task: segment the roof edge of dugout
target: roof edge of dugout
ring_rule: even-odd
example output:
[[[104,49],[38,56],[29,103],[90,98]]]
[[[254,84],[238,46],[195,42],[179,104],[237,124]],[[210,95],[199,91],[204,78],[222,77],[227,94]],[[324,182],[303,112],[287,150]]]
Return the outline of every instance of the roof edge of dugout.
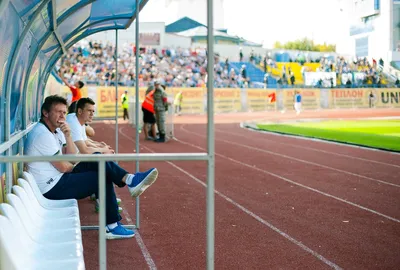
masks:
[[[29,76],[32,70],[33,65],[39,56],[45,43],[51,37],[55,37],[56,45],[51,48],[55,49],[54,53],[48,57],[48,64],[52,63],[51,67],[65,54],[70,47],[81,39],[98,32],[110,30],[121,30],[129,28],[132,23],[136,18],[137,13],[136,8],[136,0],[132,5],[132,12],[124,15],[112,15],[105,17],[97,17],[97,20],[85,27],[85,25],[90,17],[85,20],[70,32],[73,32],[63,39],[57,29],[60,24],[75,13],[90,4],[97,2],[94,0],[79,1],[64,12],[57,19],[55,16],[55,0],[44,0],[33,13],[29,20],[25,22],[22,32],[9,59],[8,66],[5,76],[5,91],[6,99],[10,101],[11,95],[12,79],[15,72],[17,63],[25,38],[28,34],[32,34],[32,28],[35,21],[46,8],[51,7],[49,10],[49,22],[50,26],[38,42],[38,46],[27,66],[25,75]],[[86,31],[84,30],[96,25],[96,23],[104,22],[107,21],[114,21],[114,24],[96,29]],[[51,70],[47,64],[43,72],[40,87],[46,83]],[[3,0],[0,4],[0,15],[10,6],[14,4],[11,0]],[[9,140],[12,134],[10,125],[6,124],[3,137],[5,141]],[[137,0],[139,5],[139,13],[148,2],[150,0]],[[25,81],[22,88],[23,104],[27,103],[24,99],[27,88],[27,82]],[[11,116],[10,103],[6,104],[6,119],[10,119]],[[125,19],[129,21],[121,25],[115,22],[120,19]],[[61,48],[63,53],[59,54]],[[73,44],[71,42],[73,38]]]

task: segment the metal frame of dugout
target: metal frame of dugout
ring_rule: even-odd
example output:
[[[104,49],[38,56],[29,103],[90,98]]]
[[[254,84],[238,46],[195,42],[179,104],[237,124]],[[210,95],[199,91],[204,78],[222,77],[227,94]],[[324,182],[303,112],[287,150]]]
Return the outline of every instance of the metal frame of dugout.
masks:
[[[19,142],[19,152],[22,153],[23,147],[23,140],[35,124],[23,128],[26,129],[11,136],[10,131],[10,99],[6,99],[6,113],[5,124],[6,138],[5,142],[0,145],[0,163],[6,163],[6,191],[10,194],[12,183],[12,163],[17,162],[19,166],[19,171],[22,172],[24,162],[45,161],[95,161],[99,162],[99,179],[100,183],[99,187],[100,209],[98,226],[82,226],[82,229],[97,229],[106,227],[105,212],[105,161],[136,161],[136,172],[139,168],[139,161],[175,161],[179,160],[194,161],[207,161],[206,218],[207,248],[206,261],[207,269],[210,270],[214,269],[214,243],[215,239],[214,232],[215,226],[214,199],[215,153],[214,130],[214,90],[213,86],[214,76],[213,68],[214,64],[213,8],[213,0],[207,0],[207,21],[208,29],[207,48],[208,52],[207,57],[207,69],[208,75],[207,86],[208,90],[207,99],[207,153],[174,153],[152,154],[139,154],[139,129],[136,127],[136,154],[118,154],[118,81],[116,81],[116,102],[115,106],[116,110],[115,121],[116,129],[115,138],[117,155],[78,155],[44,156],[39,157],[27,156],[11,156],[11,149],[14,144]],[[100,269],[106,269],[107,265],[107,260],[105,230],[99,229],[99,261]],[[43,86],[55,64],[58,59],[50,59],[49,63],[43,72],[44,76],[39,85]],[[136,51],[139,52],[139,1],[136,1]],[[136,84],[135,95],[136,112],[135,115],[135,123],[139,123],[139,87],[137,82]],[[140,228],[140,203],[139,198],[136,198],[136,226],[130,226]],[[64,44],[62,40],[58,39],[61,49],[64,53],[79,40],[74,40],[67,45]],[[136,52],[136,83],[139,79],[139,56]],[[115,58],[117,64],[118,62],[118,29],[116,29],[116,51]],[[14,68],[16,56],[18,56],[20,47],[17,47],[13,58],[11,67]],[[7,89],[9,95],[11,86],[9,82]],[[42,2],[43,6],[50,1],[49,0]],[[24,108],[24,120],[26,116],[26,108]],[[21,34],[20,39],[24,39],[24,34]],[[38,10],[33,17],[39,15]],[[53,12],[53,23],[55,20]],[[52,30],[56,33],[56,28]],[[118,73],[118,64],[116,68]]]

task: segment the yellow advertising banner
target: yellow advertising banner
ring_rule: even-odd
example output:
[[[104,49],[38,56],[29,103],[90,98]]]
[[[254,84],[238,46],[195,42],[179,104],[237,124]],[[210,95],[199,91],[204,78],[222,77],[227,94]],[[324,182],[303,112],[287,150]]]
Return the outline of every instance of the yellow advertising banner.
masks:
[[[374,93],[376,98],[375,97],[374,103],[375,107],[380,108],[400,108],[400,89],[398,88],[381,88],[379,89],[375,89]]]
[[[176,95],[180,91],[182,91],[182,113],[185,114],[200,114],[205,112],[205,95],[206,91],[202,88],[172,88],[168,89],[167,87],[166,93],[171,97],[172,101],[172,103]]]
[[[82,97],[89,97],[93,99],[96,103],[96,110],[95,117],[115,117],[115,102],[116,98],[115,93],[115,87],[95,86],[89,86],[86,88],[85,86],[82,90]],[[123,87],[119,86],[118,89],[118,101],[117,99],[118,113],[119,117],[122,117],[123,113],[121,97],[127,89],[128,93],[128,98],[131,102],[135,100],[135,87]],[[139,88],[139,95],[140,103],[144,98],[146,88]],[[69,88],[65,87],[64,92],[70,94]]]
[[[116,91],[115,87],[97,87],[97,92],[96,111],[97,109],[96,117],[115,117],[116,99]],[[118,93],[117,97],[118,97],[117,103],[118,111],[118,116],[121,117],[123,116],[123,111],[121,101],[120,99],[122,94],[124,94],[125,90],[128,90],[129,99],[131,99],[133,95],[130,95],[128,87],[118,87]]]
[[[228,89],[221,88],[219,88],[214,90],[214,107],[215,113],[233,112],[237,112],[241,111],[241,102],[240,89],[234,89],[226,88]]]
[[[248,89],[246,90],[247,98],[247,109],[250,111],[260,111],[275,110],[277,102],[270,102],[272,95],[275,94],[276,96],[276,90],[253,89]]]
[[[320,109],[320,90],[316,89],[283,89],[283,98],[284,108],[287,110],[293,110],[294,108],[294,101],[295,91],[299,91],[302,97],[302,109],[309,110],[313,110]]]
[[[97,112],[96,117],[115,117],[115,98],[116,100],[115,91],[115,87],[98,87],[96,92],[97,96],[96,108]],[[128,90],[128,99],[131,103],[135,101],[135,87],[118,87],[118,98],[117,102],[118,110],[118,116],[121,117],[123,116],[122,102],[121,97],[124,92]],[[144,100],[146,88],[139,88],[139,100],[140,104]]]
[[[115,117],[115,87],[113,86],[105,87],[107,86],[90,86],[82,88],[82,96],[85,97],[87,96],[93,99],[96,103],[96,110],[95,117]],[[183,91],[182,113],[192,113],[196,114],[200,113],[204,113],[205,108],[204,103],[204,95],[205,91],[201,88],[167,88],[166,91],[172,103],[175,96],[179,91]],[[135,102],[135,87],[119,87],[118,89],[118,113],[119,117],[122,117],[123,111],[121,104],[121,96],[127,89],[130,102]],[[139,89],[139,97],[140,103],[144,100],[147,87]],[[68,99],[71,94],[68,87],[63,87],[62,95]]]
[[[372,89],[346,88],[343,89],[331,89],[329,99],[329,108],[369,108],[369,100],[368,96]]]
[[[400,108],[400,90],[396,88],[356,88],[330,89],[322,95],[320,89],[282,89],[278,91],[274,89],[247,89],[242,93],[243,89],[219,88],[214,90],[215,113],[220,113],[237,112],[247,108],[248,111],[256,111],[275,110],[279,105],[278,98],[276,103],[270,103],[268,96],[274,93],[283,100],[283,105],[286,110],[293,110],[295,90],[299,90],[302,95],[302,107],[306,110],[312,110],[319,109],[321,102],[332,108],[367,108],[371,105],[378,108]],[[115,86],[85,86],[82,90],[82,97],[90,96],[96,103],[96,117],[115,117]],[[182,114],[200,114],[205,113],[207,89],[203,88],[171,88],[167,87],[166,91],[169,97],[169,101],[173,103],[174,98],[179,91],[183,93],[182,108]],[[135,87],[120,87],[118,89],[118,116],[122,117],[121,95],[127,90],[130,102],[135,102]],[[68,87],[62,86],[60,94],[70,100],[71,93]],[[139,101],[143,101],[147,87],[141,87],[139,90]],[[372,91],[374,98],[369,98]]]

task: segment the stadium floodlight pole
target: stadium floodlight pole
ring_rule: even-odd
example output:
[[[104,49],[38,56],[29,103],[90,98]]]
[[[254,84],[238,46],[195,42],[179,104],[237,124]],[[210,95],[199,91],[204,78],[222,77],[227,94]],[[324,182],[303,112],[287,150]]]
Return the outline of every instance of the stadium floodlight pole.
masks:
[[[207,75],[208,73],[207,87],[208,91],[207,96],[207,151],[208,155],[207,172],[207,190],[206,195],[207,215],[206,219],[207,235],[207,270],[214,270],[214,247],[215,237],[214,232],[215,228],[215,209],[214,205],[215,201],[214,186],[215,178],[215,158],[214,125],[214,48],[213,23],[213,0],[207,0],[207,52],[208,50],[207,59]]]
[[[115,63],[116,68],[114,69],[116,70],[115,77],[115,122],[115,153],[119,154],[118,153],[118,142],[119,144],[118,135],[118,29],[116,29],[115,36],[115,51],[114,55]]]
[[[135,133],[135,146],[136,154],[139,154],[139,98],[139,0],[136,0],[135,13],[136,11],[135,34],[135,43],[136,47],[135,64],[135,128],[136,126]],[[136,228],[140,228],[140,198],[136,196]],[[139,161],[136,161],[136,171],[139,171]]]

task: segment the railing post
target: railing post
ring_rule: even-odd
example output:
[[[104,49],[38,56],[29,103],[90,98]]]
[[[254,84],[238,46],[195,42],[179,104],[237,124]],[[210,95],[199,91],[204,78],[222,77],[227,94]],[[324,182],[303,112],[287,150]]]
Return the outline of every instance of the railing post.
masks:
[[[214,156],[215,158],[214,131],[214,85],[213,87],[214,79],[214,47],[213,24],[213,0],[207,0],[207,48],[208,52],[207,57],[207,72],[208,76],[207,87],[208,91],[207,96],[207,148],[208,155],[207,172],[207,203],[206,201],[207,209],[207,250],[207,270],[214,270],[214,249],[215,241],[214,237],[215,217],[215,211],[214,202],[215,198],[214,189],[215,163]]]
[[[115,36],[116,39],[115,44],[115,49],[114,58],[116,65],[115,84],[115,92],[116,90],[115,97],[115,153],[119,154],[118,153],[118,146],[119,142],[118,133],[119,133],[118,128],[118,29],[116,29]]]
[[[106,270],[107,266],[107,262],[106,241],[105,231],[106,225],[106,187],[105,172],[106,174],[105,165],[105,161],[99,161],[98,173],[99,175],[99,209],[100,207],[99,216],[99,264],[100,270]]]
[[[136,137],[135,138],[135,148],[137,155],[140,151],[139,144],[139,1],[136,1],[136,5],[135,7],[136,11],[135,28],[136,26],[135,35],[136,54],[135,57],[135,81],[136,79],[135,88],[135,122],[136,126],[135,133]],[[139,229],[140,227],[140,198],[136,196],[136,228]],[[135,164],[136,171],[139,171],[139,161],[136,161]],[[145,125],[143,128],[147,128]]]

